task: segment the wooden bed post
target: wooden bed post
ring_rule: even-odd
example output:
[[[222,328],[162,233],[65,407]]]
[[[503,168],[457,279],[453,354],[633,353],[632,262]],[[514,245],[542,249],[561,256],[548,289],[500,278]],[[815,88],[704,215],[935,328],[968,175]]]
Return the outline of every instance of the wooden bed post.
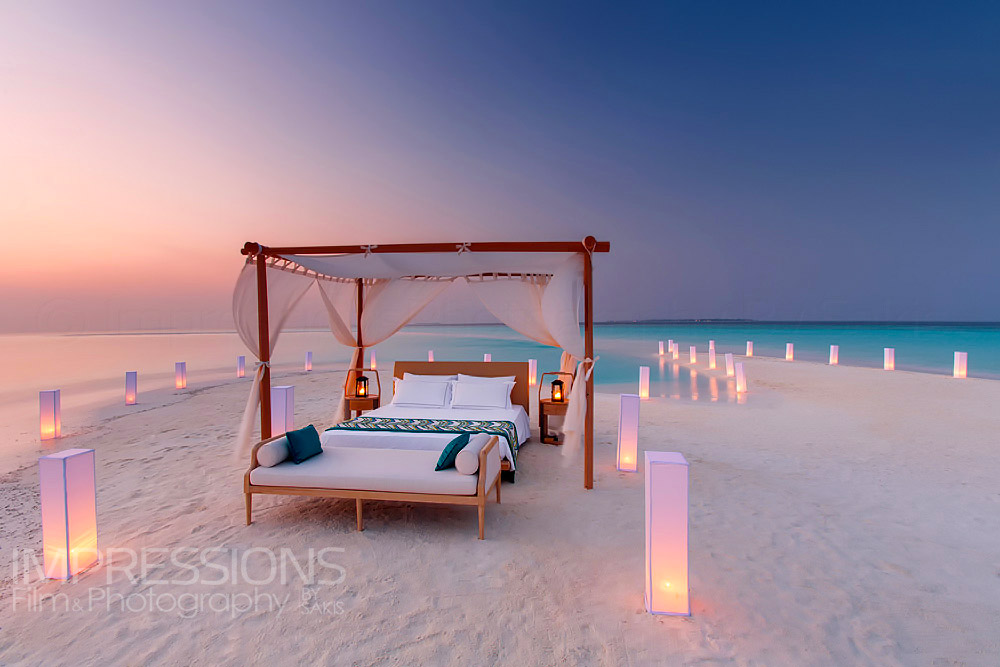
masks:
[[[357,344],[360,351],[359,355],[358,368],[365,368],[365,351],[362,334],[362,323],[361,325],[363,310],[363,278],[356,279],[357,289]],[[348,384],[352,378],[348,377]]]
[[[593,290],[592,253],[597,243],[593,236],[587,236],[583,242],[585,249],[583,254],[584,266],[584,306],[585,328],[585,354],[588,359],[594,359],[594,335]],[[586,412],[584,441],[585,453],[584,476],[584,485],[586,489],[592,489],[594,485],[594,463],[593,459],[594,451],[594,380],[591,373],[586,379]],[[581,369],[585,373],[591,370],[585,367]]]
[[[270,351],[266,267],[266,259],[262,246],[258,245],[258,251],[256,255],[258,311],[259,360],[264,363],[260,387],[261,426],[260,431],[261,439],[264,440],[271,437],[270,368]]]

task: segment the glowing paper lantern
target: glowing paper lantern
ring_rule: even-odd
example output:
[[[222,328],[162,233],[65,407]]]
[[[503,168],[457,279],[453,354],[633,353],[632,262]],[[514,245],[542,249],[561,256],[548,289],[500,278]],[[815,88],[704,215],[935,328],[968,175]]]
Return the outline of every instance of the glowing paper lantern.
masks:
[[[645,451],[645,604],[647,611],[654,614],[690,616],[688,554],[688,493],[689,465],[681,453]]]
[[[241,355],[237,357],[237,378],[241,378],[245,377],[245,356]]]
[[[696,346],[690,346],[689,351],[689,360],[691,364],[695,364],[697,361],[697,357]]]
[[[672,342],[672,360],[679,360],[679,344],[676,342]]]
[[[39,392],[40,436],[40,440],[47,440],[61,437],[61,390],[55,390],[44,390]]]
[[[619,471],[633,472],[637,471],[637,449],[640,403],[640,396],[633,394],[620,394],[620,412],[617,457],[617,467]]]
[[[639,397],[646,400],[649,396],[649,367],[644,366],[640,366],[639,371]]]
[[[93,449],[70,449],[39,458],[40,498],[41,504],[44,570],[47,579],[68,579],[98,562],[97,538],[95,454]]]
[[[710,340],[709,343],[709,351],[714,351],[715,349],[715,340]]]
[[[664,341],[659,341],[659,351],[658,349],[659,356],[664,356]]]
[[[276,386],[271,388],[271,427],[272,435],[279,435],[294,429],[294,386]]]
[[[831,345],[830,348],[829,361],[829,365],[839,365],[839,345]]]
[[[708,354],[708,366],[710,370],[715,369],[716,367],[716,352],[714,347],[710,347]]]
[[[312,351],[307,351],[305,356],[304,369],[307,372],[311,372],[313,368],[313,355]]]
[[[894,370],[895,364],[894,352],[895,352],[894,348],[884,348],[884,370]]]
[[[794,347],[793,343],[786,343],[786,347],[785,358],[786,361],[794,361]]]
[[[492,358],[490,353],[485,353],[484,356],[484,362],[491,362]]]
[[[735,365],[736,389],[737,393],[746,393],[748,389],[744,366],[743,362],[737,362]]]
[[[967,378],[967,358],[968,356],[966,352],[962,352],[956,351],[954,354],[954,363],[953,376],[956,378]]]
[[[428,359],[429,363],[434,361],[434,354],[433,350],[428,350]]]
[[[732,353],[725,353],[726,373],[726,377],[734,377],[735,375],[734,357]]]
[[[126,372],[125,381],[125,405],[132,405],[136,404],[137,396],[137,371]]]
[[[370,367],[372,370],[376,370],[377,368],[376,352],[373,348],[371,351],[371,356]]]
[[[175,389],[182,389],[186,388],[186,362],[175,362]]]
[[[746,346],[746,352],[745,356],[749,357],[753,357],[754,355],[753,341],[747,341]]]
[[[535,386],[537,383],[537,359],[528,359],[528,378],[529,386]]]

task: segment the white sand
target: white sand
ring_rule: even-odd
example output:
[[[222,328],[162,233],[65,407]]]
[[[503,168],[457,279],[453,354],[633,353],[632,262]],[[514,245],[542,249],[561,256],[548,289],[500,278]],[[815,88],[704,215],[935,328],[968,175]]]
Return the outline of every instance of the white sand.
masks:
[[[57,445],[97,448],[101,547],[219,547],[243,554],[251,547],[288,548],[302,559],[310,548],[343,547],[332,557],[347,573],[339,585],[274,582],[258,586],[257,594],[291,595],[282,614],[261,608],[236,615],[207,610],[185,619],[175,611],[122,611],[119,604],[86,608],[92,595],[153,595],[160,605],[183,593],[254,593],[253,583],[187,585],[136,581],[99,567],[73,583],[12,583],[11,549],[40,548],[36,466],[0,477],[2,592],[0,596],[0,664],[225,663],[608,665],[682,664],[847,665],[999,664],[1000,650],[1000,382],[755,359],[747,364],[753,394],[746,404],[654,400],[643,404],[642,447],[683,452],[691,463],[692,618],[653,617],[644,612],[642,599],[643,477],[612,470],[618,400],[602,394],[598,401],[597,489],[583,491],[581,465],[563,468],[559,449],[532,441],[521,451],[518,483],[503,486],[503,504],[487,507],[487,541],[477,542],[474,509],[369,503],[365,532],[354,531],[353,502],[270,497],[257,499],[254,526],[243,526],[242,466],[233,462],[229,443],[248,385],[232,383],[190,392],[156,409],[118,415]],[[295,375],[299,421],[325,423],[336,401],[336,374]],[[27,610],[26,591],[62,595]],[[259,553],[247,570],[252,577],[271,571]],[[190,573],[170,567],[151,576],[186,580]]]

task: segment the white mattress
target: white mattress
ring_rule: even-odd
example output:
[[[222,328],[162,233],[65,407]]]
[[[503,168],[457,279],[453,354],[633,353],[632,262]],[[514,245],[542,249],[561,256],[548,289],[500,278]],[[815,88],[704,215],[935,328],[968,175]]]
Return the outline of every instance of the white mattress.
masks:
[[[350,447],[434,451],[440,452],[455,436],[451,434],[333,430],[322,432],[321,441],[324,447]],[[500,420],[514,422],[519,445],[530,438],[530,420],[522,405],[516,405],[509,409],[469,409],[405,407],[390,404],[364,414],[370,416],[397,418],[488,420]],[[504,437],[499,440],[502,458],[506,458],[514,470],[514,458]]]

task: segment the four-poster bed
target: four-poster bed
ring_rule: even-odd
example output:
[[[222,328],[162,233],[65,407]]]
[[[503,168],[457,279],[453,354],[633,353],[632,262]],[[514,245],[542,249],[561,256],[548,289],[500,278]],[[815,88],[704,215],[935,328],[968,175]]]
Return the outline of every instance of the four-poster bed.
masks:
[[[270,439],[270,361],[274,346],[290,311],[314,283],[318,286],[329,320],[336,341],[355,349],[348,369],[364,368],[365,350],[394,334],[452,282],[464,279],[483,303],[499,320],[532,340],[563,349],[562,371],[576,371],[565,428],[567,444],[582,442],[584,451],[584,487],[593,488],[593,280],[592,253],[610,251],[610,244],[588,237],[581,242],[435,243],[380,245],[270,247],[248,241],[241,250],[248,260],[234,293],[234,315],[240,337],[259,360],[252,391],[240,430],[240,449],[248,446],[250,426],[259,400],[262,440]],[[582,297],[584,332],[580,334],[579,303]],[[345,418],[346,402],[342,401],[337,418]]]

